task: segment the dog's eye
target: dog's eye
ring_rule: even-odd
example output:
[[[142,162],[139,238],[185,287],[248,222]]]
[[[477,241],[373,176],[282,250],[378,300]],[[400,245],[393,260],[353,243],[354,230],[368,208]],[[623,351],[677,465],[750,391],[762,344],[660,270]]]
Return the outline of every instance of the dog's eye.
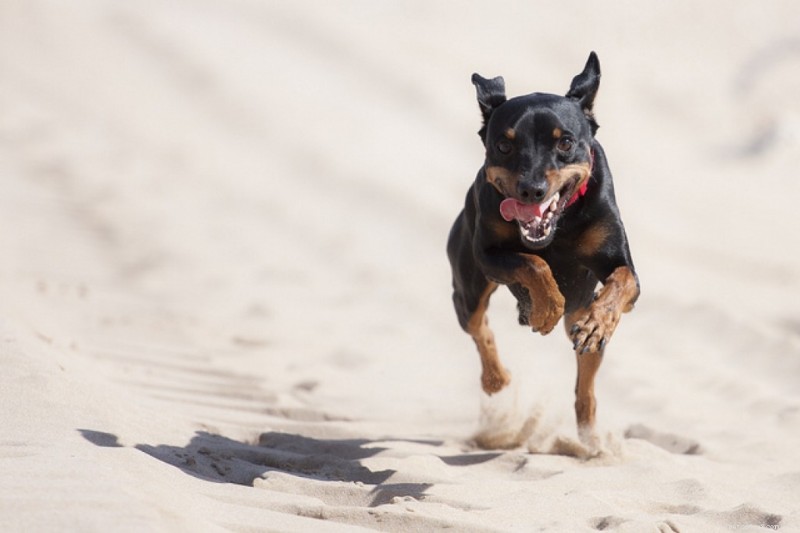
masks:
[[[502,139],[496,143],[496,148],[499,152],[504,155],[510,155],[513,150],[513,145],[508,139]]]
[[[563,137],[558,140],[556,147],[558,151],[566,153],[570,151],[573,147],[575,143],[573,139],[569,137]]]

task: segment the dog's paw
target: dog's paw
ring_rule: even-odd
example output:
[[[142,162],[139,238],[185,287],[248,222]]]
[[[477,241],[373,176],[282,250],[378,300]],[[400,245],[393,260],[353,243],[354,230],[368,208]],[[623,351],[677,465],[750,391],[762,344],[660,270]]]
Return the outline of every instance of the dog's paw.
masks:
[[[528,261],[528,268],[526,276],[521,282],[529,292],[531,307],[528,322],[533,331],[546,335],[552,331],[564,313],[565,300],[559,289],[548,264],[538,256],[529,256]]]
[[[486,394],[491,395],[500,391],[506,387],[511,382],[511,374],[501,366],[494,371],[486,371],[484,370],[481,376],[481,382],[482,388]]]
[[[546,335],[552,331],[564,313],[564,306],[565,302],[563,296],[559,293],[555,293],[549,298],[543,301],[535,301],[529,317],[529,324],[533,331]]]
[[[569,335],[573,342],[573,348],[579,354],[590,352],[602,352],[620,321],[620,313],[613,308],[600,305],[596,301],[574,324],[570,329]]]

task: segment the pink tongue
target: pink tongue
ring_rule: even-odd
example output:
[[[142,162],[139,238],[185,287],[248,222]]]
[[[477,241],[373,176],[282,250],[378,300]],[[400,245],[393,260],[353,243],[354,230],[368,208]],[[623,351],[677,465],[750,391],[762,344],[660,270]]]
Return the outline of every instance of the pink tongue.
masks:
[[[539,204],[525,204],[513,198],[507,198],[500,203],[500,211],[501,215],[506,221],[519,220],[523,222],[528,222],[532,220],[536,217],[542,217],[542,212]]]

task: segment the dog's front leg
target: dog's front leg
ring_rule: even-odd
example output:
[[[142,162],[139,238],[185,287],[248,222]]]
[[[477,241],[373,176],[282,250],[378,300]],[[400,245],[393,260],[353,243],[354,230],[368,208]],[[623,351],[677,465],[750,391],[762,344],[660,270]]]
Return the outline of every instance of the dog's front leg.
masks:
[[[605,281],[604,285],[588,308],[576,312],[568,333],[573,341],[573,346],[578,354],[590,352],[602,352],[605,346],[613,334],[619,322],[622,313],[630,311],[639,293],[638,281],[632,269],[626,266],[615,268]]]
[[[622,313],[631,310],[639,292],[639,286],[635,275],[629,267],[619,267],[612,272],[590,306],[569,314],[565,321],[566,330],[573,342],[577,360],[578,369],[575,393],[575,409],[579,435],[582,441],[593,450],[597,450],[599,441],[595,431],[596,398],[594,392],[595,377],[602,361],[605,347],[616,327]]]
[[[538,256],[532,255],[525,255],[529,267],[519,272],[518,282],[528,289],[532,301],[531,312],[529,316],[529,324],[533,331],[546,335],[554,328],[564,313],[565,300],[559,289],[548,264]]]
[[[555,326],[563,315],[565,300],[559,289],[549,266],[541,257],[530,254],[522,254],[506,252],[482,253],[478,258],[486,276],[496,282],[508,285],[518,283],[527,289],[532,303],[529,324],[533,330],[544,335],[550,332]]]

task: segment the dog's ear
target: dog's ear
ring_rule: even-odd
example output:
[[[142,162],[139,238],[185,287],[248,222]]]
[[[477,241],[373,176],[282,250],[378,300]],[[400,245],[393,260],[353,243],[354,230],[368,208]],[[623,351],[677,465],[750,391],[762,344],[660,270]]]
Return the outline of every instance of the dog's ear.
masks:
[[[593,135],[596,131],[598,126],[593,114],[593,105],[599,86],[601,74],[599,61],[595,52],[591,52],[584,68],[582,72],[574,77],[566,97],[576,100],[582,109],[591,126]]]
[[[496,108],[506,101],[504,78],[499,76],[492,79],[486,79],[474,72],[471,79],[476,89],[477,99],[483,118],[483,125],[479,133],[480,137],[485,141],[486,127],[490,117],[495,108]]]

